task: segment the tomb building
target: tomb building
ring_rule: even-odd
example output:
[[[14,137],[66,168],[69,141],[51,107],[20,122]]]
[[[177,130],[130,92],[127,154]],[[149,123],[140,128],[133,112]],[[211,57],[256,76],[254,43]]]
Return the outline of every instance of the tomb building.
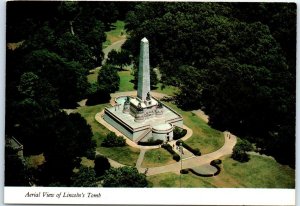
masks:
[[[150,84],[150,72],[149,49],[149,43],[147,39],[143,38],[140,44],[140,51],[138,75],[138,82],[137,95],[136,97],[130,96],[120,96],[115,99],[116,105],[109,108],[105,108],[103,118],[107,122],[131,140],[135,142],[146,142],[152,140],[162,140],[165,142],[173,140],[173,130],[175,126],[182,127],[183,125],[183,120],[180,114],[175,111],[152,96],[151,97]]]

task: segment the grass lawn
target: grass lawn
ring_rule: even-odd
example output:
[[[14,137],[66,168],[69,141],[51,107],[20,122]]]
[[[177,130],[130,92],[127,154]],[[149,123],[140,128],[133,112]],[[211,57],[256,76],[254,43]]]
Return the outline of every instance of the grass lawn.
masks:
[[[144,158],[144,159],[141,166],[144,167],[154,167],[161,166],[173,163],[177,162],[176,161],[172,159],[172,155],[164,149],[162,148],[158,148],[160,149],[155,149],[146,151]]]
[[[131,71],[122,71],[118,72],[118,73],[120,77],[120,83],[119,90],[120,92],[129,91],[133,91],[134,89],[134,84],[130,82],[130,81],[135,78],[131,75]]]
[[[26,165],[30,168],[35,168],[35,169],[39,166],[43,164],[45,162],[45,158],[43,154],[38,154],[40,155],[33,155],[26,157],[25,156]]]
[[[149,185],[153,187],[180,187],[180,175],[174,174],[176,173],[172,173],[168,172],[170,173],[164,173],[147,177],[148,182],[149,180]],[[182,174],[181,177],[181,186],[183,187],[190,188],[201,187],[214,188],[215,186],[209,183],[204,181],[199,177],[193,174],[189,173],[190,174]]]
[[[159,83],[157,85],[157,89],[153,90],[154,91],[161,93],[162,93],[166,94],[170,96],[174,96],[175,94],[178,90],[178,88],[173,86],[168,86],[168,85],[164,87],[166,88],[162,89],[161,90],[161,85],[163,84]]]
[[[120,163],[126,165],[131,166],[135,166],[139,155],[140,151],[139,149],[128,146],[120,147],[114,147],[112,148],[102,147],[101,146],[97,148],[97,151],[103,155]]]
[[[217,150],[223,146],[225,141],[224,138],[223,133],[210,127],[209,125],[199,117],[191,112],[184,111],[180,109],[175,105],[171,103],[167,102],[164,103],[169,106],[182,115],[184,124],[193,130],[193,135],[188,140],[184,141],[193,148],[199,148],[202,154],[205,154],[213,152]]]
[[[90,160],[85,157],[82,157],[81,160],[81,165],[88,167],[90,167],[94,168],[94,164],[95,166],[94,161],[95,160]]]
[[[109,106],[109,104],[99,104],[101,105],[89,106],[81,107],[77,109],[77,113],[78,111],[87,121],[87,122],[91,127],[93,134],[93,139],[96,140],[97,144],[97,151],[103,155],[118,162],[122,164],[134,166],[138,158],[139,153],[139,149],[136,149],[129,146],[111,148],[101,147],[101,144],[107,134],[108,134],[109,130],[95,120],[95,114],[103,110],[106,106]]]
[[[112,24],[112,30],[105,32],[107,37],[105,42],[103,44],[103,48],[105,48],[110,45],[117,41],[121,40],[126,38],[126,32],[124,28],[125,24],[125,22],[123,21],[119,21],[119,20]]]
[[[89,83],[93,83],[97,82],[98,72],[94,72],[94,73],[87,75],[87,78]]]
[[[222,188],[295,188],[295,171],[287,166],[281,165],[271,158],[261,156],[251,155],[250,161],[246,163],[240,163],[231,159],[229,156],[223,158],[223,162],[221,166],[222,170],[218,176],[212,177],[199,177],[191,173],[182,175],[182,187],[194,187],[215,188],[213,187]],[[165,173],[161,174],[147,177],[150,182],[153,187],[179,187],[180,176],[173,173]]]

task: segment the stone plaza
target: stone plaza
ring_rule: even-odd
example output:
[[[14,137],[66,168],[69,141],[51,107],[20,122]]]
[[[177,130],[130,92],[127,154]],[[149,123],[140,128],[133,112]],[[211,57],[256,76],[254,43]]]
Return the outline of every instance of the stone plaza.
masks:
[[[149,43],[147,39],[143,38],[140,44],[139,71],[138,69],[138,85],[137,96],[120,96],[115,99],[116,104],[109,108],[105,108],[103,118],[104,120],[134,142],[146,142],[152,140],[161,140],[165,142],[173,140],[173,130],[175,126],[179,127],[183,126],[183,117],[175,111],[152,96],[150,89],[150,72],[149,49]]]

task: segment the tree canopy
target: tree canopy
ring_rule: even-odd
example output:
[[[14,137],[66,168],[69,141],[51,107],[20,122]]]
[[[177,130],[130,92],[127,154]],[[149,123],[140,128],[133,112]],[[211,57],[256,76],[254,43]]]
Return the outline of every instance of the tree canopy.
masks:
[[[132,167],[124,166],[126,167],[116,168],[112,168],[106,171],[103,180],[103,187],[147,187],[148,183],[144,174],[139,173],[137,169]]]
[[[151,67],[159,67],[163,84],[177,86],[180,90],[176,96],[176,101],[179,106],[187,110],[202,108],[210,117],[210,124],[221,131],[227,129],[257,144],[265,152],[274,156],[279,161],[294,166],[295,154],[295,52],[296,4],[236,3],[160,2],[142,2],[129,12],[126,19],[127,32],[130,36],[123,47],[132,52],[135,61],[139,53],[139,42],[144,37],[148,38],[150,45]]]

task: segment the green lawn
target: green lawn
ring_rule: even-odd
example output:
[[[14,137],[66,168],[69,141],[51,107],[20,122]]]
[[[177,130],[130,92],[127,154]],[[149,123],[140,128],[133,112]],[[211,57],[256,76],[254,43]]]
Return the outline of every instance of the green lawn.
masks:
[[[159,149],[148,150],[145,154],[144,159],[142,163],[142,167],[154,167],[161,166],[177,162],[172,159],[172,155],[164,149],[163,148],[159,148]]]
[[[103,44],[103,48],[105,48],[115,42],[126,38],[126,32],[124,28],[125,26],[125,22],[123,21],[119,21],[119,20],[112,24],[112,30],[105,32],[107,37],[105,42]]]
[[[184,111],[180,109],[175,105],[171,103],[167,102],[165,102],[165,103],[183,116],[183,120],[184,124],[193,130],[193,135],[187,140],[186,141],[187,144],[194,148],[199,148],[202,154],[205,154],[213,152],[217,150],[223,146],[225,141],[224,138],[223,133],[219,131],[212,128],[208,125],[202,119],[191,112]]]
[[[174,96],[175,94],[178,90],[178,88],[173,86],[164,86],[166,87],[162,89],[161,86],[163,84],[159,83],[157,85],[157,89],[153,90],[154,91],[161,93],[162,93],[166,94],[170,96]]]
[[[199,177],[191,173],[182,175],[182,187],[194,187],[215,188],[213,187],[222,188],[295,188],[295,171],[287,166],[281,165],[271,158],[261,156],[251,155],[250,161],[246,163],[240,163],[231,159],[229,156],[223,158],[223,162],[221,166],[222,170],[218,176],[212,177]],[[180,176],[173,173],[165,173],[161,174],[147,177],[150,183],[153,187],[179,187]]]
[[[123,146],[125,147],[115,147],[111,148],[103,147],[99,147],[98,146],[97,151],[103,155],[120,163],[125,165],[134,166],[136,165],[136,162],[138,158],[140,151],[139,149],[128,146]]]
[[[122,71],[118,72],[118,73],[120,77],[120,83],[119,90],[120,92],[129,91],[133,91],[134,89],[134,84],[130,82],[130,81],[135,78],[132,76],[130,71]]]
[[[82,157],[81,160],[81,165],[88,167],[90,167],[94,168],[94,164],[95,166],[94,161],[94,160],[87,159],[86,157]]]
[[[191,174],[182,174],[181,176],[174,173],[161,173],[163,174],[155,175],[147,177],[148,182],[149,180],[149,185],[153,187],[180,187],[180,177],[181,179],[181,187],[189,188],[202,187],[212,188],[216,187],[208,182],[203,181],[202,179],[195,175]]]
[[[109,131],[109,130],[95,120],[95,114],[103,110],[106,106],[109,106],[109,104],[99,104],[101,105],[89,106],[81,107],[77,109],[77,113],[78,111],[87,121],[87,122],[91,127],[93,134],[93,139],[96,140],[97,144],[97,151],[103,155],[116,161],[122,164],[134,166],[138,158],[139,153],[139,149],[136,149],[129,146],[119,147],[115,147],[111,148],[101,147],[101,144],[105,137]]]
[[[88,75],[87,76],[88,81],[89,83],[93,83],[97,82],[98,72],[99,74],[100,68],[101,67],[97,67],[97,68],[93,70],[93,72]]]

